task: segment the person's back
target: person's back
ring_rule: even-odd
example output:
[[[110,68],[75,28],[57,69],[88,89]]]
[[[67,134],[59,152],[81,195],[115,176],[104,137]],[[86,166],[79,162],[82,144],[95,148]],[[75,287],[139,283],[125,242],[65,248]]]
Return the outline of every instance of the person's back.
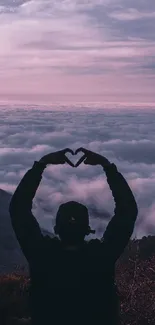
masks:
[[[80,248],[70,249],[62,245],[61,240],[45,237],[44,242],[38,251],[38,255],[30,266],[32,283],[31,292],[32,318],[35,324],[60,324],[64,322],[67,324],[97,324],[104,323],[102,324],[116,325],[118,320],[118,304],[117,297],[115,293],[114,278],[114,264],[111,264],[110,257],[104,249],[104,245],[98,239],[83,243]]]
[[[85,206],[77,202],[71,201],[61,205],[58,210],[56,218],[56,224],[54,228],[55,233],[61,239],[43,236],[38,223],[32,213],[32,202],[42,177],[42,173],[47,163],[64,163],[68,158],[64,157],[64,153],[70,148],[45,156],[45,161],[35,162],[33,166],[24,176],[17,188],[12,198],[9,209],[13,228],[22,250],[29,264],[31,280],[30,299],[32,325],[59,325],[63,323],[70,325],[81,324],[85,325],[96,324],[115,325],[119,324],[119,306],[115,288],[115,263],[123,252],[131,237],[138,212],[137,205],[130,188],[121,173],[117,172],[117,167],[113,164],[109,163],[106,158],[82,148],[86,153],[88,164],[100,164],[104,169],[106,173],[108,183],[112,192],[116,205],[113,218],[109,222],[101,240],[92,240],[88,242],[84,241],[85,236],[95,232],[90,229],[88,210]]]

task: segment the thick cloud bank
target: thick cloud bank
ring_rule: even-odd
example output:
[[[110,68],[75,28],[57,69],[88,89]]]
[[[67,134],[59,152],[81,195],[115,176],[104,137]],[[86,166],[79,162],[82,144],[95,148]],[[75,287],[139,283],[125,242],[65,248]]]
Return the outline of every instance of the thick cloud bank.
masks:
[[[155,201],[155,130],[154,126],[155,116],[155,111],[147,110],[131,110],[127,111],[109,110],[79,110],[75,107],[75,111],[60,111],[23,108],[9,109],[1,106],[0,115],[0,188],[12,193],[27,170],[31,168],[34,161],[40,159],[44,154],[62,149],[68,147],[74,150],[82,146],[105,156],[117,165],[119,171],[124,175],[134,194],[139,208],[139,213],[134,232],[133,237],[141,238],[142,236],[150,234],[155,234],[155,223],[154,219]],[[76,170],[67,165],[48,166],[45,171],[34,201],[33,210],[34,214],[39,221],[41,226],[46,229],[53,232],[53,227],[57,210],[60,204],[69,200],[75,200],[85,204],[89,208],[91,219],[91,226],[95,228],[97,237],[101,237],[109,220],[113,216],[114,208],[114,201],[103,170],[100,166],[95,167],[87,166],[82,164]],[[78,159],[80,153],[77,158],[71,159],[74,161]]]

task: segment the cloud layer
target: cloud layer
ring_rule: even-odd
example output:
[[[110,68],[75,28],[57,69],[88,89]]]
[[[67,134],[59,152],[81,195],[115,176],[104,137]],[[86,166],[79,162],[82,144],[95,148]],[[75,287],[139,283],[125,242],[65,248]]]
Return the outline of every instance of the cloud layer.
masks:
[[[1,42],[0,51],[0,100],[12,101],[37,102],[65,101],[69,100],[76,101],[80,99],[84,101],[93,101],[131,102],[136,103],[141,102],[150,103],[155,101],[154,89],[155,83],[155,37],[154,33],[155,25],[155,5],[154,0],[145,1],[121,0],[59,0],[55,1],[45,0],[34,0],[26,1],[22,0],[12,1],[8,0],[4,1],[0,0],[0,38]]]
[[[121,111],[103,109],[91,110],[82,109],[78,111],[76,106],[73,111],[69,110],[64,112],[63,110],[54,111],[48,110],[32,109],[24,107],[23,109],[1,107],[0,114],[0,188],[13,193],[16,187],[27,170],[31,168],[35,160],[40,159],[44,154],[62,149],[68,147],[74,150],[82,146],[99,153],[103,155],[116,164],[119,170],[124,176],[128,182],[135,196],[139,209],[139,213],[133,236],[139,238],[145,235],[151,234],[155,234],[154,219],[155,201],[154,197],[155,189],[155,132],[154,125],[155,115],[154,110],[119,110]],[[101,237],[109,220],[113,216],[115,204],[112,195],[106,180],[105,174],[101,167],[93,167],[82,164],[76,170],[67,165],[48,166],[44,173],[34,201],[33,211],[41,226],[52,232],[55,221],[55,216],[58,208],[61,203],[71,200],[75,200],[86,205],[90,211],[91,221],[91,226],[97,230],[97,236]],[[78,160],[79,156],[72,158],[73,161]]]

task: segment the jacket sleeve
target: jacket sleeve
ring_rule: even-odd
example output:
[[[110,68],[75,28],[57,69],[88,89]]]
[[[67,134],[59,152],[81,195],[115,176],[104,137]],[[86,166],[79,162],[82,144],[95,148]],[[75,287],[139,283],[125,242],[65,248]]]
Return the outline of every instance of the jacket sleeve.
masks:
[[[112,192],[113,198],[114,196],[115,206],[114,215],[110,221],[104,233],[103,237],[101,241],[108,254],[111,260],[115,263],[120,256],[123,252],[129,241],[134,229],[135,222],[137,218],[138,212],[138,208],[135,199],[131,190],[129,186],[124,178],[121,173],[117,171],[117,168],[115,164],[110,164],[110,166],[104,168],[107,177],[107,181],[109,185]]]
[[[26,172],[26,173],[19,184],[12,198],[10,203],[9,210],[12,225],[18,241],[23,252],[29,263],[31,259],[33,259],[41,244],[43,239],[43,235],[42,234],[38,223],[31,211],[32,207],[32,202],[38,187],[42,178],[42,173],[45,167],[45,166],[35,161],[32,168]]]

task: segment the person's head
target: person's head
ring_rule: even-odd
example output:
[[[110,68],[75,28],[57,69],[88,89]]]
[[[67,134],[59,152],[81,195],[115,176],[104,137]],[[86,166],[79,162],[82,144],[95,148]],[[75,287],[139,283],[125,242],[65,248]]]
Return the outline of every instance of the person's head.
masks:
[[[74,201],[70,201],[68,202],[60,205],[60,206],[57,212],[56,219],[56,224],[54,228],[55,234],[59,235],[60,239],[64,242],[68,243],[69,244],[77,244],[83,241],[85,236],[90,234],[91,233],[95,233],[95,231],[90,228],[89,224],[89,220],[88,209],[84,205]]]

